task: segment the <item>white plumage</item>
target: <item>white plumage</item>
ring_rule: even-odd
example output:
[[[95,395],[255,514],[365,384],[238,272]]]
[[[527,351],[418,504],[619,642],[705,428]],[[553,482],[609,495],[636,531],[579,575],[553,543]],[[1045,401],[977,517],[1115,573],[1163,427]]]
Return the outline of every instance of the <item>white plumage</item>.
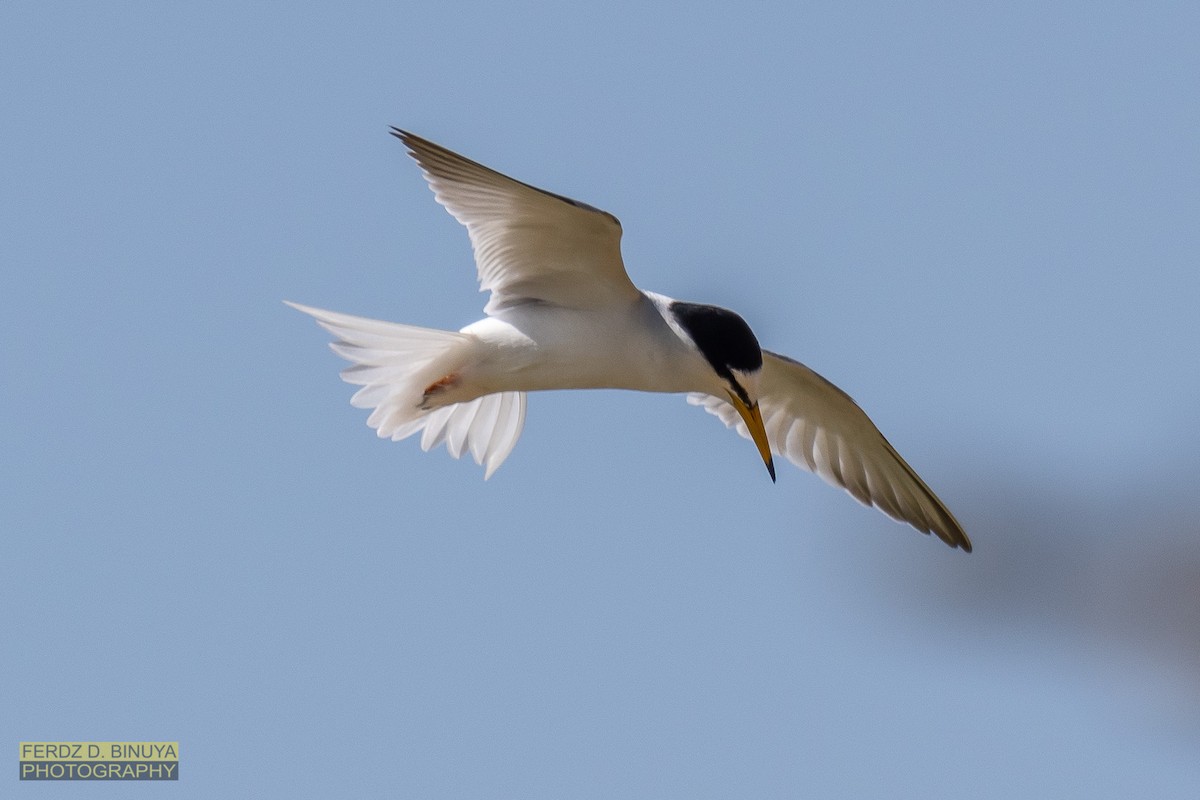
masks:
[[[373,409],[367,422],[382,437],[398,440],[420,433],[423,450],[443,444],[456,459],[468,451],[489,477],[512,451],[524,425],[527,391],[569,388],[610,388],[681,393],[755,442],[774,479],[773,452],[895,518],[969,552],[971,543],[953,516],[849,396],[799,362],[761,349],[745,321],[725,309],[681,302],[636,288],[626,273],[620,251],[621,225],[613,215],[512,179],[405,131],[393,130],[417,160],[438,201],[469,231],[482,290],[490,292],[484,318],[455,333],[363,318],[293,304],[337,337],[331,348],[353,365],[342,371],[343,379],[361,387],[351,400],[354,406]]]

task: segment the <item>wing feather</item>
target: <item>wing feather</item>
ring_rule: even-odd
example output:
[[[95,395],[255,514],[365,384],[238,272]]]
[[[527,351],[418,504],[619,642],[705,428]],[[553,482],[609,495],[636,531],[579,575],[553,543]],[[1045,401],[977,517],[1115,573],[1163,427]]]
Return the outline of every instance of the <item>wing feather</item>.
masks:
[[[439,203],[467,228],[474,252],[481,289],[492,293],[485,310],[489,314],[525,302],[544,302],[571,308],[590,308],[639,298],[639,292],[627,276],[620,253],[621,225],[613,215],[579,202],[522,183],[406,131],[392,129],[421,168]]]
[[[759,401],[772,451],[846,491],[857,500],[923,532],[934,534],[951,546],[970,552],[973,546],[958,521],[848,395],[804,365],[786,357],[765,350]],[[750,434],[737,412],[726,400],[705,394],[692,394],[688,401],[705,408],[748,439]]]

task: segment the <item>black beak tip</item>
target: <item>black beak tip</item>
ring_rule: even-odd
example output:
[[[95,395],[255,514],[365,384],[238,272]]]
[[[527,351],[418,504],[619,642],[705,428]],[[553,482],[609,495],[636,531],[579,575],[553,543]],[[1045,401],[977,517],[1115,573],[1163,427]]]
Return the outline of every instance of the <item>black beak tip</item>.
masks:
[[[773,459],[768,460],[766,465],[772,481],[774,484],[776,481],[776,474]]]

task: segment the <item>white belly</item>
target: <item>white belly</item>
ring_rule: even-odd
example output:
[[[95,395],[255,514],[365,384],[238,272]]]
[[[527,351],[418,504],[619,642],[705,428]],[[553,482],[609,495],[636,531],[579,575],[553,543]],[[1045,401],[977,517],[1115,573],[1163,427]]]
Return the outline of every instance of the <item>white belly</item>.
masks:
[[[622,307],[583,311],[538,304],[514,307],[462,329],[477,338],[478,348],[461,368],[461,388],[477,396],[502,391],[529,391],[559,389],[612,388],[659,392],[721,391],[717,377],[698,352],[686,342],[666,323],[657,303],[664,301],[643,296],[637,303]]]

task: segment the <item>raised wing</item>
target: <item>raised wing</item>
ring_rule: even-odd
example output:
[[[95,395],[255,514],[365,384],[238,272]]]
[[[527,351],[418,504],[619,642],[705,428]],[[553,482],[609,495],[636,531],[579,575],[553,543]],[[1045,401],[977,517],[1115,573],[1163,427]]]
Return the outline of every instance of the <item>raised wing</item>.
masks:
[[[864,504],[876,507],[889,516],[926,533],[934,533],[947,544],[971,552],[971,542],[953,515],[898,453],[851,398],[805,365],[786,357],[763,350],[764,365],[760,385],[760,407],[772,451],[844,490]],[[744,422],[729,402],[706,394],[691,394],[688,402],[704,407],[746,438],[750,438]]]
[[[476,260],[481,289],[492,293],[485,310],[489,314],[523,302],[538,301],[571,308],[589,308],[638,299],[639,293],[626,274],[620,252],[621,225],[614,216],[591,206],[524,184],[408,132],[393,128],[392,133],[402,141],[420,166],[437,199],[468,230]]]

